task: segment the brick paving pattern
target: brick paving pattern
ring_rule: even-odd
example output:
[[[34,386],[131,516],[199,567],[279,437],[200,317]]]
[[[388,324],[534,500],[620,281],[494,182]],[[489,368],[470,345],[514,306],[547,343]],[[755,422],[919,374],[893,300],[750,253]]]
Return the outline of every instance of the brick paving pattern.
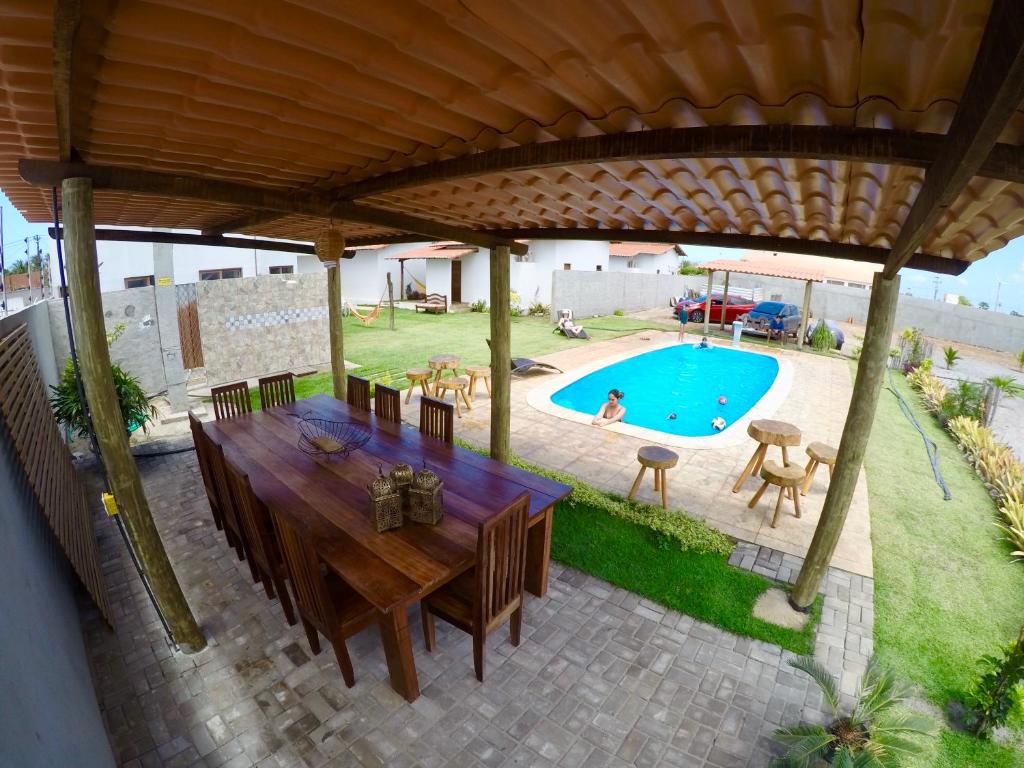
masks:
[[[820,715],[821,696],[784,663],[792,656],[773,645],[741,638],[664,608],[585,574],[553,564],[548,598],[527,598],[521,647],[513,648],[504,629],[488,640],[486,683],[474,680],[470,637],[439,621],[437,651],[424,652],[418,617],[412,622],[422,696],[411,706],[392,691],[375,627],[349,641],[358,684],[346,689],[329,644],[319,656],[312,656],[300,627],[288,628],[277,602],[268,601],[213,527],[193,453],[141,460],[140,464],[157,522],[187,596],[212,643],[200,654],[173,653],[112,523],[101,526],[101,547],[117,628],[111,633],[96,613],[83,606],[85,633],[100,703],[116,753],[125,766],[487,766],[765,766],[774,749],[769,735],[777,725]],[[843,692],[850,694],[871,650],[872,580],[832,570],[826,583],[824,613],[815,651],[842,680]],[[735,565],[787,580],[795,575],[800,559],[741,543],[732,557]]]

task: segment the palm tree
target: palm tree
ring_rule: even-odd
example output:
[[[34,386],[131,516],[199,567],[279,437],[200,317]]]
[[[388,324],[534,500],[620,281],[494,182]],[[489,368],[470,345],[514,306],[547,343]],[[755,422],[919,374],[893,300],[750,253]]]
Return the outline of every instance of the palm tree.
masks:
[[[855,704],[850,714],[841,714],[838,685],[822,664],[809,657],[802,657],[790,661],[790,665],[808,674],[820,688],[832,711],[832,721],[827,725],[804,724],[776,730],[774,738],[788,745],[787,753],[774,764],[780,768],[808,768],[825,763],[837,768],[888,768],[899,765],[903,756],[920,753],[921,745],[911,737],[934,735],[934,727],[930,718],[904,710],[898,706],[909,698],[909,690],[872,659],[865,670]]]
[[[950,346],[943,349],[944,356],[947,369],[951,369],[954,365],[959,356],[958,350],[951,346]]]

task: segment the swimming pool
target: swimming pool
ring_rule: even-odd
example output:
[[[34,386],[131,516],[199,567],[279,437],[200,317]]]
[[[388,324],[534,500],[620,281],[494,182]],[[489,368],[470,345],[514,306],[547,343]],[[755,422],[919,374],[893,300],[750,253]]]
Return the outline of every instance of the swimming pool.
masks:
[[[720,415],[728,426],[742,419],[771,389],[779,374],[779,364],[774,357],[723,347],[699,349],[690,344],[678,344],[636,355],[600,368],[555,391],[550,397],[551,403],[578,413],[593,416],[605,400],[610,389],[617,388],[626,394],[623,404],[627,409],[625,424],[683,437],[704,437],[718,434],[710,422]],[[719,397],[726,397],[725,405],[719,403]]]

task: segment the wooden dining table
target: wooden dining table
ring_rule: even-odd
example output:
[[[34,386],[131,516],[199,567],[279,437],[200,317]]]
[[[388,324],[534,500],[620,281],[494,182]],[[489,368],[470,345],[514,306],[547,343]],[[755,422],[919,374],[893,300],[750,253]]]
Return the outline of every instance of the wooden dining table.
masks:
[[[323,394],[308,399],[202,425],[210,439],[222,446],[227,457],[248,475],[255,493],[271,510],[288,515],[310,539],[324,564],[375,607],[393,688],[411,702],[420,695],[407,616],[409,606],[473,566],[476,559],[477,525],[510,505],[525,489],[531,497],[527,547],[526,590],[540,597],[547,592],[553,506],[571,492],[571,487],[462,448],[447,444]],[[366,487],[381,469],[386,475],[393,464],[407,462],[416,471],[426,466],[444,481],[444,518],[436,527],[407,522],[402,528],[378,534],[374,527]],[[368,442],[347,457],[335,459],[311,456],[299,448],[298,420],[304,416],[365,424],[371,432]]]

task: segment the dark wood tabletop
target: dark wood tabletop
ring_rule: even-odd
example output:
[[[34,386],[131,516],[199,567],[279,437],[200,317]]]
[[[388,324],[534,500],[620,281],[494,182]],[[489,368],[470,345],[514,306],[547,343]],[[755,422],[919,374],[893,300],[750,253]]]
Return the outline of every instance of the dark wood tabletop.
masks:
[[[383,613],[411,603],[474,565],[477,524],[508,506],[524,489],[530,493],[530,515],[541,515],[571,491],[570,487],[457,446],[451,446],[396,423],[383,420],[324,394],[309,399],[203,425],[210,438],[223,446],[227,458],[248,474],[257,496],[271,508],[288,514],[316,541],[317,550],[328,566]],[[437,527],[410,523],[399,529],[379,534],[374,528],[366,488],[381,466],[385,474],[397,462],[406,462],[417,471],[425,465],[444,480],[445,517]],[[298,418],[308,413],[317,418],[363,422],[371,428],[370,440],[346,459],[317,459],[298,449]]]

